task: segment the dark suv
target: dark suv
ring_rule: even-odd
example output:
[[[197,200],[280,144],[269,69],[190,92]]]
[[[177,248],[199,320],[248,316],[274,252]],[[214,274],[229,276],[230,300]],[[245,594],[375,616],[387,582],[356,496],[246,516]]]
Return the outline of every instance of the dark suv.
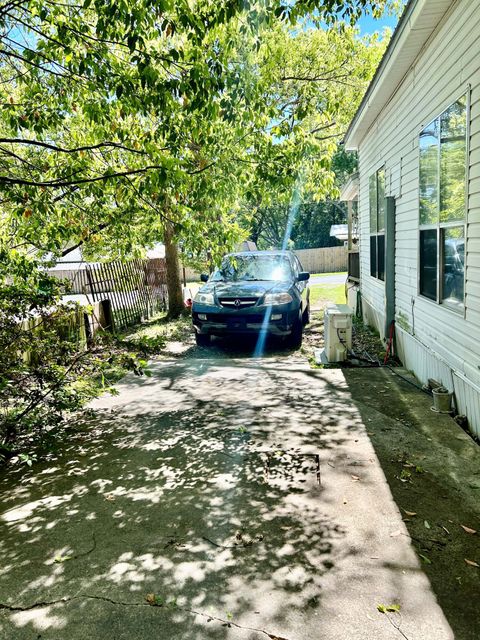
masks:
[[[221,266],[209,276],[202,275],[201,280],[207,283],[200,288],[193,301],[192,318],[197,344],[208,345],[212,335],[222,336],[236,334],[258,334],[262,331],[277,336],[284,336],[290,345],[295,347],[301,345],[303,328],[309,318],[309,289],[308,285],[309,273],[303,271],[298,259],[291,251],[255,251],[230,254],[223,258]]]

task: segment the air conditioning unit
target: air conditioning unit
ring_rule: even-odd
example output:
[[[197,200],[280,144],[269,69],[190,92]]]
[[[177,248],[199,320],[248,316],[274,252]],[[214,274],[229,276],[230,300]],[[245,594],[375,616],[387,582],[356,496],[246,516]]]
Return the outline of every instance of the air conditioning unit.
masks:
[[[353,311],[347,304],[338,304],[334,305],[329,305],[326,309],[324,317],[324,335],[325,347],[324,354],[328,362],[340,362],[346,360],[352,347],[352,321]]]

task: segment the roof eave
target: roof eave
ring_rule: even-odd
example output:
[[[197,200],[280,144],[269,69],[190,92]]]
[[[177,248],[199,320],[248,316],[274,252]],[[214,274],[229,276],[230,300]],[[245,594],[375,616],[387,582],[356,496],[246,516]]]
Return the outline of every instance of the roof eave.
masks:
[[[443,17],[454,0],[410,0],[406,6],[385,53],[358,109],[347,131],[344,141],[345,149],[350,150],[356,150],[378,115],[389,101]]]

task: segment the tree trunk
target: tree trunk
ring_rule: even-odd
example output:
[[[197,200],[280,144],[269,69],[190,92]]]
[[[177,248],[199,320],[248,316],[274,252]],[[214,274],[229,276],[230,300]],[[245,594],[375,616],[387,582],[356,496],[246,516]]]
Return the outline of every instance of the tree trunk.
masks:
[[[167,221],[164,224],[164,238],[165,250],[166,272],[168,299],[168,316],[172,318],[178,317],[184,310],[184,306],[178,256],[178,249],[173,237],[173,224]]]

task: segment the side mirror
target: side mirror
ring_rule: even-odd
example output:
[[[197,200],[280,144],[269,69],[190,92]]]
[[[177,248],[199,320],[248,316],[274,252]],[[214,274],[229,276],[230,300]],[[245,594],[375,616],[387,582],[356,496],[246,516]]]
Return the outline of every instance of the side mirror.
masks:
[[[297,281],[308,281],[310,277],[310,273],[308,272],[301,272],[298,274]]]
[[[206,274],[201,274],[200,276],[200,280],[205,283],[208,282],[209,276]]]

